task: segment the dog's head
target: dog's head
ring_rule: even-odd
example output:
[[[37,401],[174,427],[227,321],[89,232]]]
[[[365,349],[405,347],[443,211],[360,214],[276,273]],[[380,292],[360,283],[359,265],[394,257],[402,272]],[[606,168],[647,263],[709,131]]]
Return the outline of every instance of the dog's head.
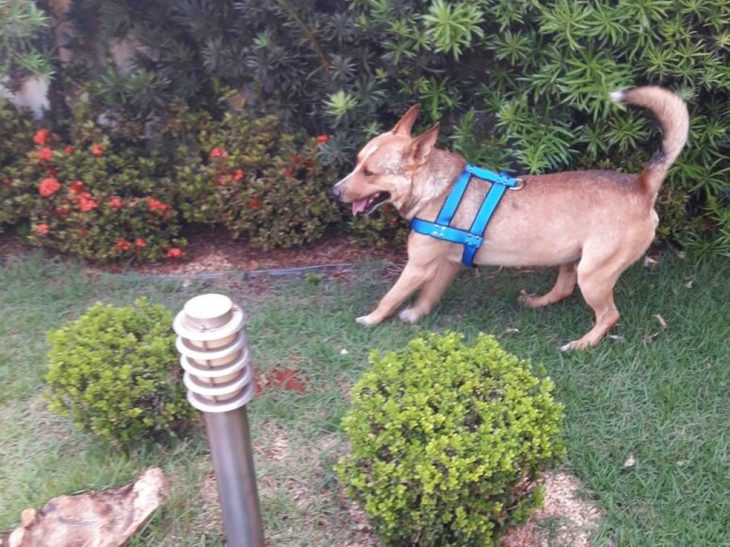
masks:
[[[402,212],[412,199],[414,177],[427,162],[435,146],[438,136],[438,124],[416,138],[411,138],[411,130],[420,111],[420,105],[415,105],[406,112],[393,129],[370,140],[357,155],[356,165],[352,172],[336,184],[333,189],[333,194],[344,203],[351,203],[353,215],[369,215],[381,204],[389,202]]]

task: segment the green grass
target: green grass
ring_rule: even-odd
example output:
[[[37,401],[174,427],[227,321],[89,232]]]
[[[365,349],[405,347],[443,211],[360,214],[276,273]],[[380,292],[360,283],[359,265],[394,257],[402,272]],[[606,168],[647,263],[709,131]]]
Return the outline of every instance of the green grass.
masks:
[[[338,425],[347,408],[346,391],[366,367],[370,349],[397,349],[422,329],[456,329],[471,337],[481,330],[495,334],[508,351],[544,364],[557,384],[556,397],[566,405],[566,433],[569,449],[565,467],[581,479],[587,492],[605,512],[605,520],[594,541],[598,545],[730,545],[730,396],[730,323],[726,306],[730,299],[730,267],[725,259],[702,265],[666,255],[654,271],[636,265],[621,278],[615,295],[623,320],[611,333],[617,336],[586,352],[563,354],[556,348],[584,333],[592,317],[578,295],[563,303],[539,310],[526,310],[515,301],[520,289],[546,290],[554,279],[553,273],[500,271],[463,272],[436,312],[415,326],[393,321],[369,330],[356,325],[353,318],[367,312],[390,285],[378,264],[363,265],[350,283],[315,277],[246,282],[237,276],[192,283],[106,275],[88,279],[80,267],[35,256],[0,271],[0,336],[4,342],[0,362],[0,432],[0,530],[14,526],[23,507],[40,505],[59,493],[116,486],[138,475],[146,466],[159,465],[173,477],[173,499],[133,541],[133,545],[218,545],[223,543],[214,499],[201,488],[210,472],[203,433],[172,448],[145,446],[127,457],[78,432],[46,411],[40,397],[47,347],[44,333],[77,316],[95,300],[125,305],[142,294],[177,311],[190,296],[209,291],[222,291],[244,306],[250,314],[248,329],[258,369],[297,368],[306,378],[310,391],[304,395],[271,390],[249,406],[267,537],[276,545],[338,545],[360,537],[339,501],[331,466],[344,448]],[[662,329],[653,315],[660,314],[669,325]],[[623,466],[629,455],[637,461],[633,467]]]

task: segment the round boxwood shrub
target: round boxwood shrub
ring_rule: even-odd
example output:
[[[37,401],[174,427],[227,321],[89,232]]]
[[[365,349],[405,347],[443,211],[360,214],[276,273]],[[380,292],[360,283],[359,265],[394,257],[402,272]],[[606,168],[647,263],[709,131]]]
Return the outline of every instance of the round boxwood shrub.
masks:
[[[542,491],[534,485],[540,470],[559,459],[565,451],[560,437],[563,406],[552,399],[553,382],[541,372],[537,377],[531,372],[530,363],[505,352],[493,337],[481,333],[472,347],[464,344],[461,336],[451,332],[443,335],[430,334],[412,340],[403,351],[370,355],[372,367],[353,388],[354,406],[342,422],[352,444],[352,453],[338,463],[336,470],[349,496],[359,502],[367,512],[384,545],[457,546],[486,545],[496,542],[505,527],[523,521],[542,503]]]
[[[195,412],[185,399],[185,389],[179,374],[178,358],[174,345],[175,337],[171,329],[173,314],[163,306],[151,304],[144,299],[138,299],[130,307],[116,307],[100,304],[93,305],[78,319],[47,335],[51,345],[47,377],[49,408],[60,415],[70,417],[80,429],[93,432],[118,445],[127,446],[142,440],[165,440],[185,432]]]

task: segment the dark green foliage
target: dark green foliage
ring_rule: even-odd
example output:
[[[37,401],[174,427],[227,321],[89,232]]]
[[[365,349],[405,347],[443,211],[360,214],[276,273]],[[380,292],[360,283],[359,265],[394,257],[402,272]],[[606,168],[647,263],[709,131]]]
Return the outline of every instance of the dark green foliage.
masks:
[[[11,225],[18,221],[20,215],[15,203],[11,199],[15,194],[8,169],[20,158],[25,156],[33,147],[32,139],[35,128],[34,122],[29,112],[17,109],[6,103],[0,106],[0,135],[8,137],[0,139],[0,233],[5,225]]]
[[[185,389],[179,373],[178,356],[174,347],[175,337],[171,329],[173,314],[161,305],[153,305],[140,298],[130,308],[98,304],[91,307],[78,319],[48,334],[51,345],[47,377],[49,408],[60,415],[70,417],[80,429],[92,432],[109,441],[128,447],[145,440],[163,440],[183,432],[191,423],[194,411],[185,399]]]
[[[362,504],[385,545],[460,546],[494,544],[506,526],[524,521],[541,502],[542,493],[534,482],[542,468],[561,457],[565,449],[560,438],[562,406],[552,400],[553,381],[532,375],[529,363],[504,351],[493,337],[481,333],[472,347],[466,346],[458,333],[432,334],[412,340],[403,351],[370,355],[373,368],[360,379],[353,389],[354,407],[343,420],[343,427],[353,445],[352,454],[338,463],[337,472],[349,495]]]

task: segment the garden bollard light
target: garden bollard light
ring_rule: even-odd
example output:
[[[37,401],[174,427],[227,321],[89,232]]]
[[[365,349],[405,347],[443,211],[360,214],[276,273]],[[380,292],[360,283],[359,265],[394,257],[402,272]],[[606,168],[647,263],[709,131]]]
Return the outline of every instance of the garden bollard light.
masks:
[[[203,412],[221,502],[228,546],[261,547],[265,544],[256,485],[249,427],[245,406],[255,393],[255,385],[249,349],[245,331],[243,311],[226,296],[217,294],[205,294],[190,299],[175,317],[173,327],[178,336],[176,346],[181,355],[181,364],[184,370],[184,383],[188,390],[187,398],[192,406]]]

